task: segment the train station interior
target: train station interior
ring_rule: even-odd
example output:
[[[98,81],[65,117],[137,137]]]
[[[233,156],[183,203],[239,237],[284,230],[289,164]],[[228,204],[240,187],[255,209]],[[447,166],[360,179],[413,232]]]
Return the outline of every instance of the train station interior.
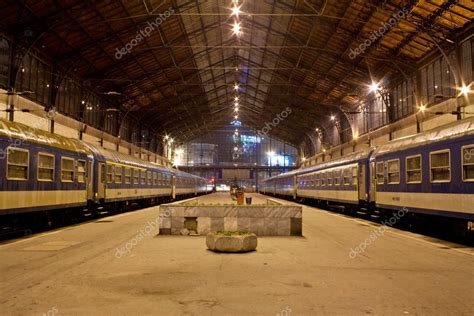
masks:
[[[470,0],[41,0],[0,0],[0,315],[474,315],[474,2]]]

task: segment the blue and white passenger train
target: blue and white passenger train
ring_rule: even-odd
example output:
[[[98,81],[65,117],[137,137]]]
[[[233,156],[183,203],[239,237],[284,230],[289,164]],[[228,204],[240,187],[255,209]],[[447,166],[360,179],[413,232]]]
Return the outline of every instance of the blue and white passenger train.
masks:
[[[389,215],[399,210],[403,210],[416,215],[431,215],[441,219],[446,223],[454,223],[457,228],[461,226],[471,233],[474,225],[474,116],[415,135],[391,141],[384,145],[373,148],[363,152],[359,152],[312,167],[298,170],[267,179],[260,186],[261,193],[296,199],[310,199],[320,204],[337,205],[351,211],[364,210],[370,214],[375,212]]]
[[[66,210],[74,208],[102,209],[109,208],[118,209],[133,202],[137,202],[145,205],[208,193],[207,180],[190,174],[167,168],[124,154],[107,150],[75,139],[71,139],[16,123],[0,119],[0,224],[5,215],[12,215],[42,211]]]

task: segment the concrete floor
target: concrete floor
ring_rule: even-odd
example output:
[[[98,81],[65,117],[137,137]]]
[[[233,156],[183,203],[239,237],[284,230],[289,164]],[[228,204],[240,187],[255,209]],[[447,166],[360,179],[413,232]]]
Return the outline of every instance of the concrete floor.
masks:
[[[406,232],[389,229],[372,241],[363,252],[351,258],[351,251],[370,236],[378,226],[374,224],[304,206],[303,217],[303,237],[259,237],[258,251],[245,254],[217,254],[206,250],[204,237],[156,236],[157,207],[119,215],[0,245],[0,315],[6,315],[278,315],[474,315],[474,250]],[[219,193],[203,198],[209,201],[231,200],[227,193]],[[257,203],[262,197],[253,195]]]

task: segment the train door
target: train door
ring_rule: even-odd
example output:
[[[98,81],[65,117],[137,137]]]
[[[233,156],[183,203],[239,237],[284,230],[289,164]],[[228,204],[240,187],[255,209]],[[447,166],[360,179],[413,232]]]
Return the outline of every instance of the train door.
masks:
[[[359,174],[357,181],[357,185],[359,192],[359,201],[365,201],[367,197],[366,171],[366,167],[365,164],[359,164],[358,172]]]
[[[99,168],[98,177],[99,175],[98,182],[98,199],[105,199],[106,191],[106,167],[104,162],[100,162],[99,164]]]
[[[89,200],[93,200],[93,176],[92,161],[88,161],[87,164],[86,184],[87,188],[87,199]]]
[[[376,187],[377,189],[376,180],[376,174],[375,163],[373,160],[370,164],[370,186],[369,202],[375,202],[376,200]]]
[[[172,193],[172,198],[173,200],[176,199],[176,176],[172,176],[171,181],[172,179],[171,183],[172,189],[171,195]]]

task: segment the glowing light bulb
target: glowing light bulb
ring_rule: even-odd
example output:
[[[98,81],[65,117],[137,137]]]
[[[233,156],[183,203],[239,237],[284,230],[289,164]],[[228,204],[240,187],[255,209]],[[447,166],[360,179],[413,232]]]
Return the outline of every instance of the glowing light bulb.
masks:
[[[370,86],[370,91],[374,93],[378,91],[379,89],[379,84],[377,83],[372,83]]]
[[[241,27],[240,23],[236,22],[235,22],[232,29],[234,34],[238,36],[239,35],[241,34]]]
[[[471,93],[470,87],[465,85],[464,85],[460,88],[459,89],[461,94],[462,94],[466,96],[470,93]]]
[[[235,16],[233,15],[238,16],[239,16],[240,12],[240,7],[238,7],[234,2],[234,7],[232,9],[232,14],[230,15]]]

